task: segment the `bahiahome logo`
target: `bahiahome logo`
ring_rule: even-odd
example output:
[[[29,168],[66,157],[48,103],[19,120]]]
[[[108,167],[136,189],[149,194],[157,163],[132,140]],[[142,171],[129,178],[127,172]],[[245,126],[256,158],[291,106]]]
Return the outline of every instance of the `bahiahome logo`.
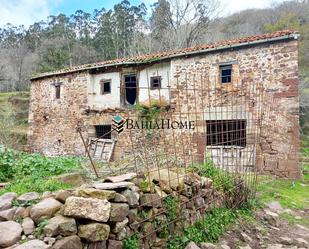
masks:
[[[194,130],[195,126],[195,121],[179,121],[167,119],[160,119],[151,121],[139,120],[139,121],[128,118],[129,119],[124,119],[121,115],[116,115],[113,119],[112,125],[113,129],[119,133],[121,133],[124,129],[125,128],[129,130],[134,130],[145,129],[149,130],[153,129],[157,129],[161,130],[166,129],[181,129]]]

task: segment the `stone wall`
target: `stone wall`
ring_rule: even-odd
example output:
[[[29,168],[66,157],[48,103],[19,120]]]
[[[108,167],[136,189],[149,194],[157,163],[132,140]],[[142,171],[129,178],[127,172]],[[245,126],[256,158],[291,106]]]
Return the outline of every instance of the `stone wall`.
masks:
[[[70,249],[93,249],[98,248],[119,249],[124,248],[124,240],[138,238],[138,248],[166,248],[169,236],[176,233],[181,233],[184,226],[193,224],[214,207],[222,206],[222,195],[213,187],[211,179],[200,177],[197,173],[181,174],[170,169],[161,169],[144,175],[128,174],[110,177],[104,181],[85,184],[75,189],[58,191],[54,193],[46,192],[41,197],[38,193],[32,192],[18,196],[14,193],[6,193],[0,197],[0,248],[9,247],[19,249],[35,248]]]

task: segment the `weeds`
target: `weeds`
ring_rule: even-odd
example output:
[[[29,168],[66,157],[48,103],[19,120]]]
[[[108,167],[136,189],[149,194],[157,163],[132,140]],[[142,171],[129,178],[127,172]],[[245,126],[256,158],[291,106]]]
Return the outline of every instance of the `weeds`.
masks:
[[[176,219],[178,217],[179,211],[179,200],[177,198],[170,196],[169,196],[165,198],[164,201],[163,205],[166,210],[166,214],[168,221],[172,221]]]
[[[133,235],[133,236],[126,238],[123,242],[123,248],[126,249],[136,249],[140,248],[138,246],[138,237],[137,235]]]
[[[47,219],[43,219],[45,220],[41,221],[35,229],[33,233],[36,237],[38,237],[43,234],[44,229],[47,224],[48,224],[48,220]]]
[[[76,169],[80,168],[81,162],[80,158],[66,157],[49,158],[38,154],[29,154],[9,149],[2,149],[0,152],[0,181],[10,181],[10,184],[6,188],[1,190],[0,194],[11,191],[20,194],[32,191],[41,193],[45,191],[54,191],[63,188],[70,188],[70,185],[61,183],[55,180],[47,179],[51,176],[58,175],[63,173],[70,172]]]
[[[205,218],[195,223],[195,224],[184,229],[184,234],[180,236],[174,236],[169,240],[167,249],[182,249],[191,241],[196,243],[207,242],[216,242],[219,238],[236,219],[240,216],[247,216],[251,215],[250,207],[242,207],[244,208],[233,210],[235,209],[221,208],[215,208],[209,212]]]

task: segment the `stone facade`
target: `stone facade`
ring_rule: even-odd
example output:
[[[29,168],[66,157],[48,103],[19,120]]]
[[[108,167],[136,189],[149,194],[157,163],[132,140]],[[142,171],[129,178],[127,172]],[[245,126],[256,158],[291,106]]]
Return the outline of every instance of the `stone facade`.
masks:
[[[125,118],[138,119],[138,113],[130,107],[122,107],[121,102],[121,84],[123,84],[121,75],[127,72],[137,72],[141,79],[138,99],[150,102],[154,99],[161,101],[162,95],[170,108],[161,117],[177,120],[195,121],[195,130],[173,129],[156,132],[157,138],[156,147],[160,146],[163,151],[173,157],[184,160],[202,162],[206,154],[211,156],[214,162],[219,166],[223,164],[228,168],[237,171],[237,164],[249,167],[257,166],[258,171],[269,172],[277,176],[296,178],[300,176],[299,162],[298,85],[298,66],[297,39],[287,39],[282,41],[267,42],[239,48],[216,51],[171,59],[163,62],[150,62],[148,66],[113,67],[99,71],[89,70],[45,77],[32,80],[31,95],[29,142],[30,148],[34,151],[49,155],[84,155],[85,151],[76,128],[82,124],[85,138],[94,137],[94,125],[111,124],[113,117],[118,114]],[[227,147],[207,146],[206,120],[246,120],[246,146]],[[113,131],[111,136],[118,139],[112,158],[117,160],[131,153],[133,147],[140,146],[145,136],[145,131],[125,130],[120,135]],[[100,98],[93,97],[94,81],[112,74],[119,77],[118,87],[113,88],[117,93],[109,108],[109,101],[102,98],[102,103],[95,105]],[[163,73],[162,94],[156,89],[156,93],[146,88],[148,76]],[[220,65],[232,64],[232,82],[224,85],[220,81]],[[55,99],[54,84],[61,81],[61,99]]]

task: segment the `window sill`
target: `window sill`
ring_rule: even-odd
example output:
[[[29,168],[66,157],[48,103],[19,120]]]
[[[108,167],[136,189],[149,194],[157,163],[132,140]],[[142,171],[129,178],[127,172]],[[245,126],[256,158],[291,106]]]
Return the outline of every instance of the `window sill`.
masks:
[[[235,146],[221,145],[210,146],[212,145],[208,146],[206,146],[206,148],[217,149],[225,148],[228,149],[233,149],[231,148],[239,149],[243,149],[247,147],[245,146]]]

